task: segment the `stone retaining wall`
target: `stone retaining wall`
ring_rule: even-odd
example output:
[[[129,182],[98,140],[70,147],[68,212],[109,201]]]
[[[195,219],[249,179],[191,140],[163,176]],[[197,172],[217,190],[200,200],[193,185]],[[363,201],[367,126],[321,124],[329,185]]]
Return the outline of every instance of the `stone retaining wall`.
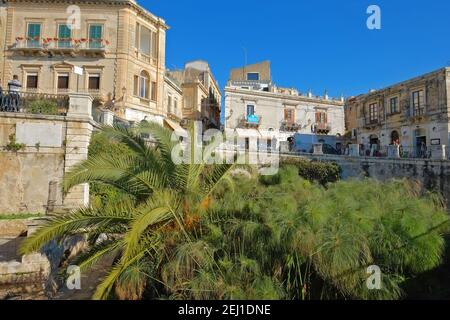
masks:
[[[450,207],[450,160],[410,159],[384,159],[369,157],[355,157],[341,156],[319,155],[305,155],[299,156],[283,155],[284,158],[295,157],[300,157],[318,161],[332,162],[336,163],[342,168],[342,179],[368,177],[383,181],[386,181],[395,178],[399,179],[406,178],[413,179],[419,182],[425,190],[440,192]]]
[[[67,116],[58,116],[0,112],[0,191],[0,214],[31,213],[44,213],[60,208],[71,208],[81,206],[88,203],[89,190],[87,185],[78,186],[64,197],[61,191],[61,184],[64,174],[81,161],[87,159],[89,142],[95,124],[92,119],[91,114],[92,100],[90,96],[75,94],[70,96],[69,112]],[[18,151],[8,151],[7,147],[12,144],[11,137],[16,137],[16,143],[24,146]]]

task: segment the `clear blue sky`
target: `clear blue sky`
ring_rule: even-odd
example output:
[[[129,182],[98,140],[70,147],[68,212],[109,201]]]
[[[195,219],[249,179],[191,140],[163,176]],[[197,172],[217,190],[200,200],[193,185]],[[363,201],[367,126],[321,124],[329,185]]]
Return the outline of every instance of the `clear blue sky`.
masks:
[[[249,63],[270,60],[272,64],[272,75],[274,82],[281,86],[295,87],[305,93],[310,87],[315,94],[321,95],[327,88],[331,96],[338,96],[342,93],[346,96],[355,95],[401,81],[417,75],[450,65],[450,0],[375,0],[371,1],[357,0],[206,0],[137,0],[140,4],[155,14],[164,18],[171,28],[167,34],[167,46],[166,63],[168,68],[182,67],[185,61],[197,59],[207,60],[222,88],[228,79],[230,69],[245,64],[244,46],[247,50]],[[366,27],[367,7],[372,4],[380,5],[382,14],[382,29],[371,31]]]

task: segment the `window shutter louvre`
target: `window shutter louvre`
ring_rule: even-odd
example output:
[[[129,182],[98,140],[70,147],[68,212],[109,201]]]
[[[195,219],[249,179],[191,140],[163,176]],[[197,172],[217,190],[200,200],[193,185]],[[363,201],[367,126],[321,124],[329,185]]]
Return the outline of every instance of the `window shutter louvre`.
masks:
[[[154,32],[152,32],[152,57],[153,59],[157,59],[158,51],[158,34]]]

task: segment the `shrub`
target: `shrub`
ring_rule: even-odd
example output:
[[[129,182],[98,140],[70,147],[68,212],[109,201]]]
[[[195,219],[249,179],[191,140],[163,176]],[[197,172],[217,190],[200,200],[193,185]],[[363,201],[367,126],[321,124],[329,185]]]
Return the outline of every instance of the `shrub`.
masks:
[[[9,137],[9,142],[5,147],[6,150],[8,151],[17,152],[25,148],[26,146],[26,145],[21,143],[17,143],[15,134],[11,134]]]
[[[325,186],[326,184],[335,182],[341,179],[341,168],[335,163],[330,163],[310,161],[305,159],[295,159],[291,158],[282,161],[281,166],[296,166],[299,171],[299,175],[303,178],[311,182],[316,182],[320,184]]]
[[[28,107],[28,111],[31,113],[37,114],[54,115],[58,114],[58,108],[56,102],[50,100],[46,100],[40,99],[39,100],[35,100],[30,103]]]

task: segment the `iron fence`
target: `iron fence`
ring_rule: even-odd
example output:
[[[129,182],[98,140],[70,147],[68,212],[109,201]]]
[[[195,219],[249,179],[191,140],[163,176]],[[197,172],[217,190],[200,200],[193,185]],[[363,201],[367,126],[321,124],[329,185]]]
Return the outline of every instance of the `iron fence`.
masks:
[[[361,148],[359,151],[359,155],[351,154],[350,150],[346,149],[340,150],[323,149],[323,156],[337,156],[373,158],[386,159],[405,159],[444,160],[450,160],[450,147],[438,146],[429,146],[420,148],[418,147],[399,147],[398,151],[390,146],[383,146],[383,147],[367,149]],[[305,150],[301,152],[299,151],[291,150],[285,149],[287,150],[280,150],[282,154],[289,155],[313,155],[314,149],[312,149],[308,152]],[[315,156],[320,154],[314,154]]]
[[[0,91],[0,112],[28,113],[35,114],[58,115],[64,116],[67,115],[69,104],[69,96],[65,94],[48,94],[29,91],[25,92],[21,91]]]

